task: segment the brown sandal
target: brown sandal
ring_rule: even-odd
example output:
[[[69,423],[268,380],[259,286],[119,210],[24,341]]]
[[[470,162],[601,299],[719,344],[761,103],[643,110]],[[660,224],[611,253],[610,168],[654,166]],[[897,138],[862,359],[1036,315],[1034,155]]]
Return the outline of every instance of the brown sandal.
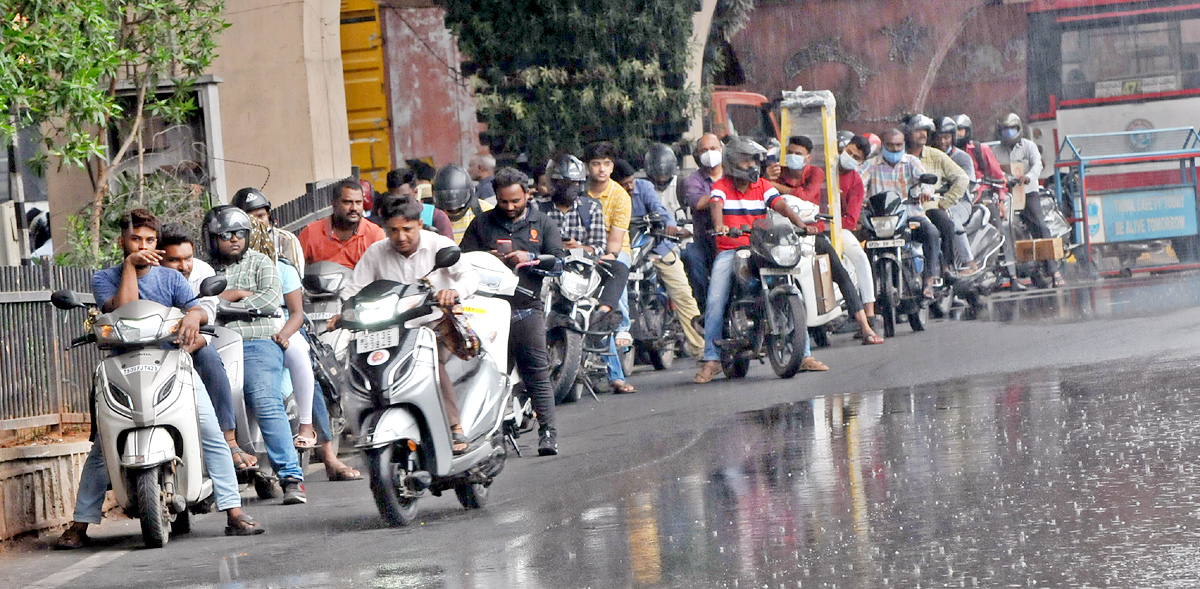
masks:
[[[266,530],[262,525],[248,515],[243,514],[235,518],[232,525],[228,525],[225,529],[225,535],[230,536],[245,536],[263,534]]]
[[[326,468],[327,479],[332,482],[347,481],[361,480],[362,476],[359,471],[345,464],[340,467],[332,469]]]
[[[611,381],[610,384],[614,394],[625,394],[636,393],[637,391],[636,387],[623,381]]]

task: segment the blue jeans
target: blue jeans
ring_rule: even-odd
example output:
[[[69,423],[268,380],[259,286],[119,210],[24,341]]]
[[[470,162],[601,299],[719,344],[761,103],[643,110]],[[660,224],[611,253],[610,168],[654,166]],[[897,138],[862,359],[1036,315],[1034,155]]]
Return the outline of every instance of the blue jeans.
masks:
[[[313,419],[313,423],[318,439],[318,444],[332,441],[333,437],[329,413],[321,384],[319,382],[315,384],[312,413]]]
[[[243,342],[244,364],[244,395],[247,403],[252,407],[264,439],[268,456],[278,476],[302,480],[303,476],[292,437],[292,431],[285,411],[281,389],[283,378],[283,350],[271,339],[258,339]]]
[[[703,361],[721,361],[720,350],[715,342],[723,337],[724,316],[729,297],[732,289],[734,265],[736,250],[727,250],[719,253],[714,260],[709,280],[704,325],[705,343]]]
[[[217,509],[223,511],[241,506],[236,475],[229,446],[222,433],[210,398],[201,379],[193,374],[196,385],[196,398],[203,456],[209,476],[213,483]],[[73,517],[74,522],[93,524],[101,523],[103,513],[102,509],[105,493],[111,484],[102,452],[100,440],[97,436],[83,466]]]
[[[215,347],[211,345],[205,345],[192,354],[194,366],[208,391],[221,429],[226,432],[236,429],[236,421],[231,389],[225,368]]]
[[[609,350],[605,358],[608,369],[609,382],[624,381],[626,377],[618,355],[614,337],[609,337]],[[619,298],[618,305],[622,318],[618,328],[618,332],[627,332],[631,326],[628,307],[628,288],[627,283]],[[631,264],[631,257],[622,251],[616,258],[627,266]]]

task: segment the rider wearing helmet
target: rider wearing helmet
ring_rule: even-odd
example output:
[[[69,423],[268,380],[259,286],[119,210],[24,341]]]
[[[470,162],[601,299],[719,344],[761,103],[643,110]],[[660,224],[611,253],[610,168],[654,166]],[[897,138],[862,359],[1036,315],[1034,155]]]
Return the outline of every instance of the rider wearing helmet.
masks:
[[[456,244],[461,242],[463,235],[473,219],[483,212],[493,208],[492,204],[477,200],[470,175],[463,167],[451,163],[437,172],[432,185],[433,203],[436,208],[445,212],[450,219],[453,227],[453,238]]]
[[[256,218],[271,227],[271,234],[278,256],[288,261],[303,276],[305,260],[299,239],[294,234],[284,229],[276,227],[270,214],[272,205],[268,198],[259,190],[251,187],[246,187],[237,191],[231,201],[232,205],[244,211],[252,217]]]
[[[705,316],[705,347],[702,367],[692,380],[700,384],[709,382],[722,371],[718,341],[723,337],[724,317],[733,282],[734,262],[737,249],[749,245],[749,234],[734,238],[726,234],[727,228],[753,224],[756,220],[766,218],[768,207],[790,220],[802,234],[807,232],[808,227],[790,207],[777,189],[761,175],[765,162],[766,150],[759,144],[747,138],[738,136],[731,139],[724,149],[724,177],[714,183],[710,195],[701,199],[698,209],[708,208],[715,229],[717,254],[711,270]],[[820,370],[829,368],[812,358],[806,349],[802,367],[807,370]],[[725,202],[737,203],[736,208],[732,205],[726,215]]]
[[[944,192],[936,201],[936,205],[926,204],[926,215],[937,227],[940,233],[943,252],[943,262],[953,261],[968,274],[975,270],[969,246],[964,236],[957,238],[970,216],[970,203],[964,199],[970,180],[966,172],[943,151],[929,147],[927,143],[937,128],[933,120],[922,114],[913,114],[905,122],[907,152],[919,158],[926,171],[938,177],[939,192]]]
[[[1000,186],[990,185],[980,182],[976,194],[982,194],[985,189],[991,189],[996,196],[997,202],[991,218],[996,228],[1002,232],[1006,231],[1003,211],[1006,206],[1008,190],[1003,181],[1005,175],[991,147],[981,141],[976,141],[973,136],[973,121],[965,114],[960,114],[954,118],[957,130],[956,148],[968,154],[973,160],[976,181],[1000,182]],[[1016,276],[1014,251],[1011,235],[1005,239],[1004,270],[1011,277]],[[1017,280],[1010,280],[1009,287],[1014,290],[1025,290],[1024,286]]]
[[[653,184],[654,189],[662,203],[676,220],[687,218],[687,211],[679,197],[677,177],[679,166],[675,152],[667,145],[659,143],[652,145],[645,155],[643,167],[648,180]]]
[[[251,320],[226,322],[225,326],[239,334],[243,341],[244,382],[243,387],[245,400],[252,406],[266,444],[267,452],[284,492],[284,504],[305,503],[303,472],[300,467],[289,422],[282,402],[283,352],[272,338],[279,330],[271,317],[260,317]],[[220,298],[268,315],[274,314],[282,304],[282,289],[280,275],[275,262],[265,255],[249,249],[248,244],[252,226],[250,217],[239,208],[227,204],[212,208],[202,222],[202,239],[214,268],[225,275],[228,283]]]
[[[998,160],[1002,165],[1018,162],[1023,163],[1024,175],[1018,178],[1008,175],[1011,184],[1019,183],[1024,184],[1027,195],[1024,209],[1019,212],[1036,238],[1047,238],[1051,236],[1040,201],[1035,195],[1040,188],[1039,180],[1043,167],[1041,154],[1036,144],[1030,139],[1023,137],[1023,124],[1021,119],[1016,113],[1010,113],[1000,118],[996,125],[996,133],[1001,143],[996,152]],[[1053,273],[1053,286],[1061,286],[1064,282],[1056,260],[1045,261],[1047,271]]]

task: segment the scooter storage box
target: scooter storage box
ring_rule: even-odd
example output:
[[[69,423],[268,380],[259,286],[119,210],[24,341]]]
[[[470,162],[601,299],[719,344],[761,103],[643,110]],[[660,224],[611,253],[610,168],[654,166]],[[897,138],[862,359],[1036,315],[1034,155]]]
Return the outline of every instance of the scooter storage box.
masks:
[[[818,314],[826,314],[839,305],[833,289],[833,285],[830,262],[828,254],[822,254],[814,257],[813,266],[813,274]]]

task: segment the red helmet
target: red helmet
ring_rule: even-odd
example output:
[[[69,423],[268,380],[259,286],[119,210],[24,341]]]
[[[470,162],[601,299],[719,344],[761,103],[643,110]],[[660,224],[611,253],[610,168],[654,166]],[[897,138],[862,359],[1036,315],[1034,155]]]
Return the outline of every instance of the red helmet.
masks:
[[[364,203],[363,207],[365,211],[371,211],[373,208],[373,203],[374,191],[372,186],[369,181],[360,179],[360,184],[364,198]]]

